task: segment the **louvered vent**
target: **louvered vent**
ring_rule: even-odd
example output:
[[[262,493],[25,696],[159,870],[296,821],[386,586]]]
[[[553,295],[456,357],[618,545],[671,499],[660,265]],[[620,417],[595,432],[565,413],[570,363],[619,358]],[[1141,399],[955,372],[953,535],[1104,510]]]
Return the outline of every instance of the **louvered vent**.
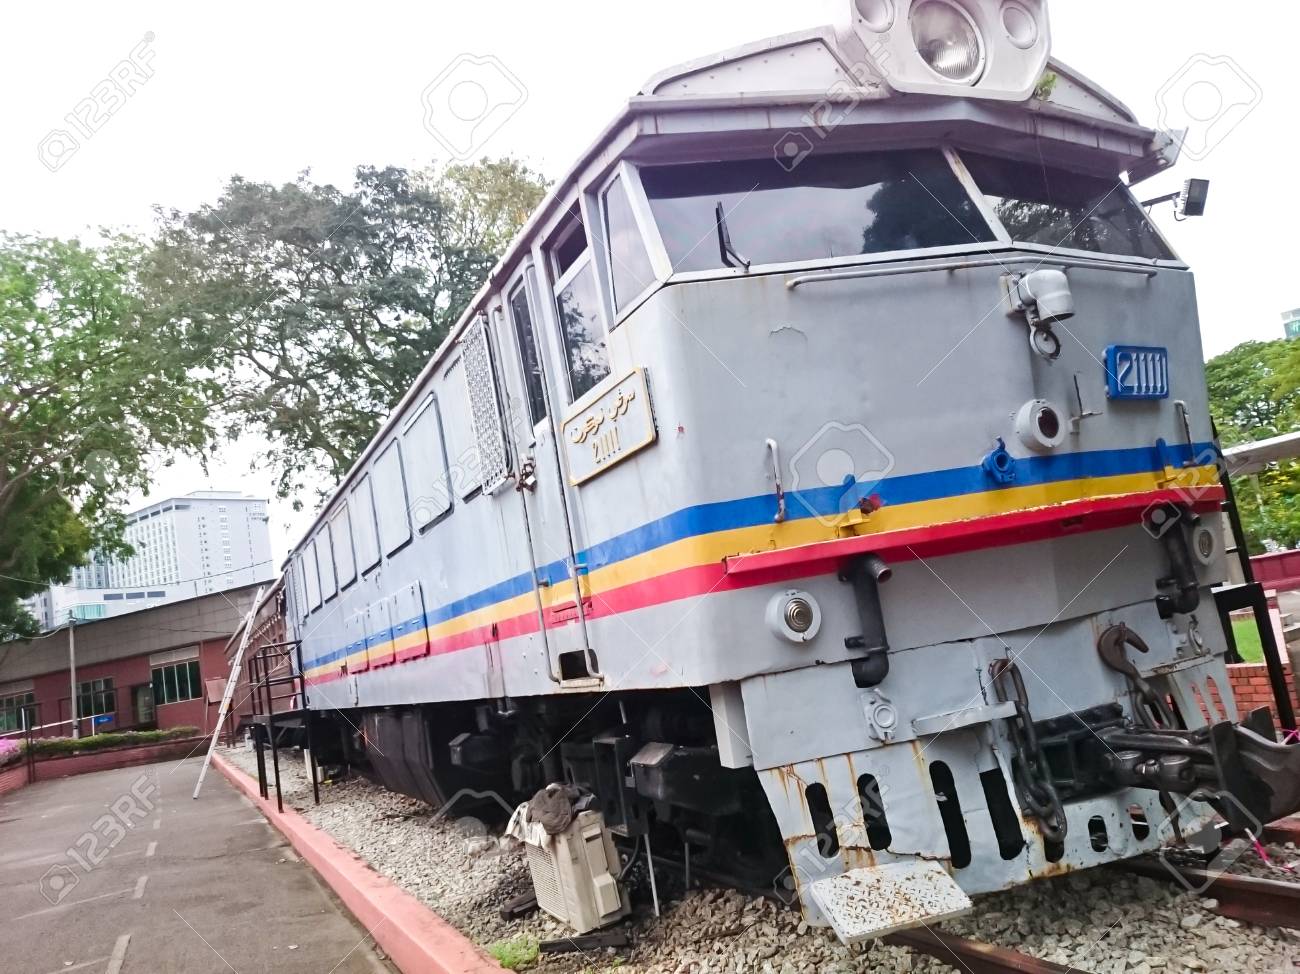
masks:
[[[509,457],[489,339],[486,316],[479,314],[468,327],[462,340],[465,375],[471,405],[472,421],[478,448],[483,490],[490,494],[508,479],[510,472]]]

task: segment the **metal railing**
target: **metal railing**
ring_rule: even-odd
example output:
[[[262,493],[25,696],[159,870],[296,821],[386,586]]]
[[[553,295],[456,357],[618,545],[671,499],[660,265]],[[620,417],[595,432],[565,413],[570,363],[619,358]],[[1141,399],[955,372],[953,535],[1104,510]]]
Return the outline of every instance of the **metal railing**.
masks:
[[[315,804],[320,804],[318,772],[312,741],[312,719],[308,708],[300,641],[293,640],[262,645],[248,660],[247,667],[253,704],[252,719],[260,796],[269,800],[269,792],[264,747],[269,744],[274,775],[278,810],[283,811],[283,803],[279,757],[280,741],[278,732],[284,726],[286,717],[301,722],[304,748],[307,757]],[[289,702],[289,707],[276,707],[279,702]],[[287,692],[276,693],[279,688],[288,688]]]

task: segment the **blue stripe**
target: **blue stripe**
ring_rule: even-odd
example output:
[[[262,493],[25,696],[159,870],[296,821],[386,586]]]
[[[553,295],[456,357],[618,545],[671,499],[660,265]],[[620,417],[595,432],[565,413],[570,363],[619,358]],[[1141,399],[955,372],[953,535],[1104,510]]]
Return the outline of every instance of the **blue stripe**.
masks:
[[[578,561],[590,572],[689,537],[774,522],[778,508],[775,493],[688,507],[603,541],[580,553]],[[786,494],[789,520],[834,515],[852,508],[864,495],[878,495],[886,507],[1001,490],[980,465],[885,478],[875,483],[853,483]],[[1181,464],[1218,456],[1212,443],[1172,446],[1161,441],[1157,446],[1036,456],[1014,460],[1015,479],[1006,488],[1035,486],[1064,481],[1135,474],[1162,470],[1166,462]],[[533,591],[533,581],[527,572],[426,612],[427,625],[432,626]],[[571,578],[567,563],[562,559],[539,567],[538,576],[553,586]],[[315,667],[344,658],[349,651],[342,648],[305,661],[306,666]],[[380,633],[370,638],[373,643],[385,641],[393,636]]]

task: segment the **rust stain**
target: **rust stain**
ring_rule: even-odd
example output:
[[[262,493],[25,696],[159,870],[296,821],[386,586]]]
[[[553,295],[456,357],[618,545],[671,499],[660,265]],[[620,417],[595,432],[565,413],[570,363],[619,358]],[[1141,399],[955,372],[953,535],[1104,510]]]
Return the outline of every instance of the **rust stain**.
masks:
[[[1063,859],[1054,863],[1045,860],[1041,869],[1037,869],[1031,864],[1027,864],[1026,871],[1030,879],[1042,879],[1058,877],[1071,873],[1079,868],[1068,863]],[[1023,828],[1028,834],[1028,843],[1036,842],[1039,849],[1045,849],[1046,843],[1039,824],[1034,818],[1022,816],[1020,820]]]
[[[844,858],[846,871],[856,868],[871,868],[877,865],[875,851],[868,846],[841,846],[841,851]]]

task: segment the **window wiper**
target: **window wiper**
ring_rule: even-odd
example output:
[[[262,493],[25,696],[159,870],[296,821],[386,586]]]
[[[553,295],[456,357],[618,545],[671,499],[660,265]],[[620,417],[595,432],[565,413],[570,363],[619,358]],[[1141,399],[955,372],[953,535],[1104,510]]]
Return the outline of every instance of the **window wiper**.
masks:
[[[732,243],[723,202],[719,201],[716,205],[715,215],[721,258],[724,264],[729,267],[743,267],[747,273],[752,263],[736,251]]]

